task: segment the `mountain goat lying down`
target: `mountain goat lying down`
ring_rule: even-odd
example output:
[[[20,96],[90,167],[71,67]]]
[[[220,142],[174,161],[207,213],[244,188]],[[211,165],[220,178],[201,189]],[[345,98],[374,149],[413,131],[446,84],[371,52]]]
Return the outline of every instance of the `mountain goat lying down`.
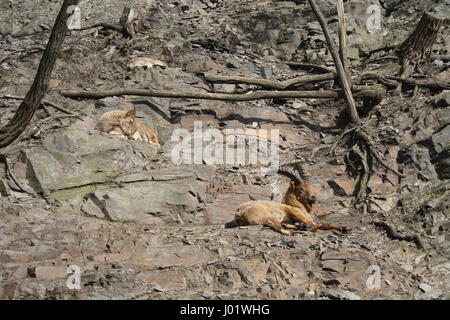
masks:
[[[297,232],[289,229],[296,229],[295,223],[301,223],[311,230],[321,229],[325,230],[330,229],[336,229],[342,231],[347,230],[344,226],[328,223],[321,224],[315,222],[310,214],[313,205],[316,201],[316,197],[308,180],[306,175],[301,167],[297,165],[296,170],[283,166],[277,172],[292,179],[290,185],[285,195],[282,203],[260,200],[247,202],[241,205],[235,214],[235,220],[226,224],[226,227],[254,225],[262,225],[267,226],[283,234],[288,235]]]
[[[158,145],[159,147],[159,142],[156,133],[145,124],[135,119],[136,114],[134,108],[130,110],[123,106],[123,110],[115,110],[107,112],[100,117],[96,127],[100,131],[125,137],[135,140],[139,140]]]

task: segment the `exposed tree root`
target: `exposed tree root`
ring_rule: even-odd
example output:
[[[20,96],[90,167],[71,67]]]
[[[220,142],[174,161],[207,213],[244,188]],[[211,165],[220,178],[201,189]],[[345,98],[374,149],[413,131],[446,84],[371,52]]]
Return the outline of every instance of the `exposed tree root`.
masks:
[[[401,235],[397,232],[396,232],[392,226],[387,223],[383,221],[374,221],[373,224],[385,230],[389,238],[394,239],[407,241],[414,242],[419,249],[423,249],[425,248],[421,239],[418,235]]]
[[[369,179],[370,169],[368,164],[367,157],[366,149],[361,150],[361,146],[355,145],[352,149],[352,150],[360,159],[361,163],[363,167],[363,172],[360,177],[358,184],[359,185],[357,194],[356,195],[356,199],[357,201],[362,200],[366,193]]]
[[[329,32],[327,24],[323,15],[315,0],[308,0],[320,24],[324,34],[334,62],[339,80],[344,92],[344,96],[347,104],[347,110],[349,114],[353,128],[345,132],[348,134],[353,133],[356,143],[352,149],[360,159],[361,165],[361,171],[359,184],[356,198],[358,203],[366,193],[368,180],[370,169],[368,164],[367,155],[372,154],[376,160],[386,167],[400,175],[396,170],[388,167],[378,154],[370,137],[362,127],[361,121],[357,112],[356,105],[350,89],[351,85],[350,80],[350,76],[346,70],[343,63],[342,58],[345,58],[345,37],[341,35],[340,43],[341,47],[340,54]],[[340,25],[341,33],[344,33],[345,28],[343,8],[341,8],[339,16],[341,20]]]

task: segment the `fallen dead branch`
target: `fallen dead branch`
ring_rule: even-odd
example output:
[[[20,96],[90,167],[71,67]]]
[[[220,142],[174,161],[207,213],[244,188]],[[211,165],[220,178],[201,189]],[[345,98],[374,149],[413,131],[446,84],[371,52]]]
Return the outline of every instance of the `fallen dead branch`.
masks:
[[[42,105],[48,105],[52,107],[57,110],[69,115],[77,116],[76,114],[70,111],[63,107],[57,105],[49,101],[45,100],[43,100],[41,104]],[[0,95],[0,99],[9,99],[18,100],[22,100],[25,98],[22,96],[5,95],[1,96]]]
[[[242,94],[210,93],[208,92],[175,92],[166,90],[132,89],[123,88],[118,89],[99,91],[71,90],[64,90],[59,93],[66,97],[88,99],[101,99],[106,97],[131,95],[136,96],[145,96],[169,98],[205,99],[213,100],[234,101],[248,101],[262,99],[278,99],[301,98],[338,98],[343,97],[343,92],[339,90],[309,91],[259,91]],[[373,97],[382,94],[382,90],[363,90],[354,94],[359,98]]]
[[[8,54],[7,55],[0,59],[0,64],[11,58],[18,53],[27,52],[27,54],[31,54],[35,52],[42,51],[46,50],[45,49],[44,47],[33,47],[31,48],[16,50]]]
[[[385,230],[389,238],[394,239],[412,242],[414,242],[419,249],[424,249],[424,247],[423,243],[421,239],[418,235],[401,235],[397,232],[396,232],[392,226],[387,223],[383,221],[374,221],[373,224]]]
[[[275,81],[264,79],[255,78],[238,76],[225,76],[210,74],[205,74],[204,77],[206,81],[217,83],[239,84],[242,83],[247,84],[258,85],[267,88],[279,90],[283,90],[298,84],[329,80],[335,79],[335,75],[332,73],[326,73],[326,74],[298,77],[283,81]]]
[[[390,79],[391,80],[395,80],[411,86],[427,87],[428,88],[439,90],[445,90],[450,89],[450,82],[441,82],[435,81],[421,80],[417,80],[399,77],[393,76],[387,76],[386,78]]]
[[[106,23],[96,23],[96,24],[89,26],[77,29],[72,29],[69,31],[83,31],[91,29],[100,28],[114,30],[119,32],[123,32],[123,26],[119,25],[120,24]]]
[[[366,73],[361,76],[361,79],[375,79],[379,81],[387,86],[392,87],[398,85],[399,82],[412,86],[424,87],[437,90],[446,90],[450,89],[450,82],[444,82],[425,80],[417,80],[408,78],[404,78],[395,76],[383,76],[376,73]]]
[[[39,121],[33,126],[30,127],[26,132],[27,136],[31,137],[41,130],[41,128],[45,123],[50,122],[56,120],[60,120],[64,118],[76,118],[81,119],[79,116],[75,115],[56,115],[54,116],[50,116]]]
[[[315,64],[306,63],[292,62],[283,62],[286,64],[291,67],[302,69],[315,69],[324,72],[328,73],[332,72],[332,73],[336,74],[336,72],[334,69],[319,65]]]

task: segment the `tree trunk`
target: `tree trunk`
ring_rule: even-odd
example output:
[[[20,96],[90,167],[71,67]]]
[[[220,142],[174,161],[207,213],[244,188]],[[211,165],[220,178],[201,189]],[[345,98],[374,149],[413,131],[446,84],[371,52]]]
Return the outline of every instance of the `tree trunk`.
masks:
[[[401,77],[406,76],[414,71],[419,64],[420,64],[431,55],[432,47],[436,39],[439,30],[444,20],[429,13],[424,13],[415,30],[402,44],[399,49],[400,60],[402,64],[401,73]]]
[[[0,128],[0,148],[4,148],[16,140],[29,124],[48,89],[51,74],[68,29],[67,24],[69,16],[68,9],[71,6],[76,6],[80,0],[64,0],[63,4],[57,17],[48,42],[40,62],[34,81],[14,116],[5,127]]]
[[[124,32],[130,37],[135,38],[137,32],[139,32],[142,28],[142,19],[139,8],[135,8],[125,7],[121,17],[120,22],[119,22],[122,27]]]
[[[343,0],[336,0],[337,11],[338,17],[338,25],[339,47],[339,52],[342,63],[348,79],[351,86],[351,75],[349,69],[347,54],[347,42],[346,25],[346,21],[344,7]]]

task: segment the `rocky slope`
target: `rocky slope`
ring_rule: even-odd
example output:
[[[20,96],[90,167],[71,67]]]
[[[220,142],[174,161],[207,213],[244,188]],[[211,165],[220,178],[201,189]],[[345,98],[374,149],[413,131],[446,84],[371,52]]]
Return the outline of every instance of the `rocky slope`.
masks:
[[[147,5],[145,13],[146,30],[130,41],[114,31],[70,32],[52,76],[51,88],[45,99],[78,115],[76,119],[47,105],[39,109],[32,123],[0,165],[0,298],[5,299],[331,299],[449,299],[450,286],[449,261],[449,189],[450,93],[420,90],[413,99],[411,90],[399,95],[389,94],[365,119],[388,163],[405,175],[401,178],[376,165],[369,181],[370,200],[365,213],[352,207],[357,179],[346,156],[348,146],[338,146],[335,157],[329,153],[346,125],[343,100],[296,99],[240,102],[134,97],[115,97],[98,100],[77,100],[61,97],[60,89],[88,88],[95,90],[125,87],[187,91],[246,92],[257,88],[249,85],[210,84],[199,74],[203,72],[283,80],[307,73],[293,69],[281,61],[332,64],[319,25],[305,1],[231,1],[208,0],[176,1],[110,1],[106,3],[86,0],[81,3],[82,27],[101,22],[118,22],[124,4]],[[176,143],[170,138],[176,128],[193,132],[195,121],[201,121],[203,128],[214,128],[223,133],[236,128],[280,130],[280,162],[302,160],[320,200],[314,211],[318,221],[350,225],[351,231],[345,234],[322,231],[285,236],[259,226],[225,230],[224,223],[231,220],[238,205],[253,198],[279,201],[289,182],[283,177],[263,175],[257,165],[175,165],[170,155]],[[61,1],[0,1],[0,95],[24,95],[29,88],[41,55],[39,48],[44,46]],[[450,8],[442,1],[370,1],[346,1],[349,27],[350,58],[355,74],[381,67],[376,63],[364,63],[371,50],[400,42],[413,29],[424,9],[446,14]],[[159,150],[148,144],[100,133],[93,128],[100,115],[123,105],[135,105],[138,118],[156,131],[163,148]],[[126,66],[131,57],[169,58],[168,69],[130,70]],[[371,222],[385,220],[403,234],[419,233],[425,248],[418,248],[414,242],[392,240],[385,231]],[[429,60],[423,70],[434,79],[449,81],[448,61]],[[379,6],[382,17],[381,29],[372,35],[366,28],[368,4]],[[81,268],[81,291],[67,289],[67,267],[73,264]],[[434,54],[449,55],[448,27],[445,23],[436,42]],[[12,99],[0,99],[3,124],[12,117],[19,103]],[[323,9],[333,31],[337,25],[333,1],[323,1]],[[380,286],[374,289],[366,283],[380,270]],[[396,70],[396,63],[383,63],[383,70]],[[333,86],[329,81],[317,84],[317,89]]]

